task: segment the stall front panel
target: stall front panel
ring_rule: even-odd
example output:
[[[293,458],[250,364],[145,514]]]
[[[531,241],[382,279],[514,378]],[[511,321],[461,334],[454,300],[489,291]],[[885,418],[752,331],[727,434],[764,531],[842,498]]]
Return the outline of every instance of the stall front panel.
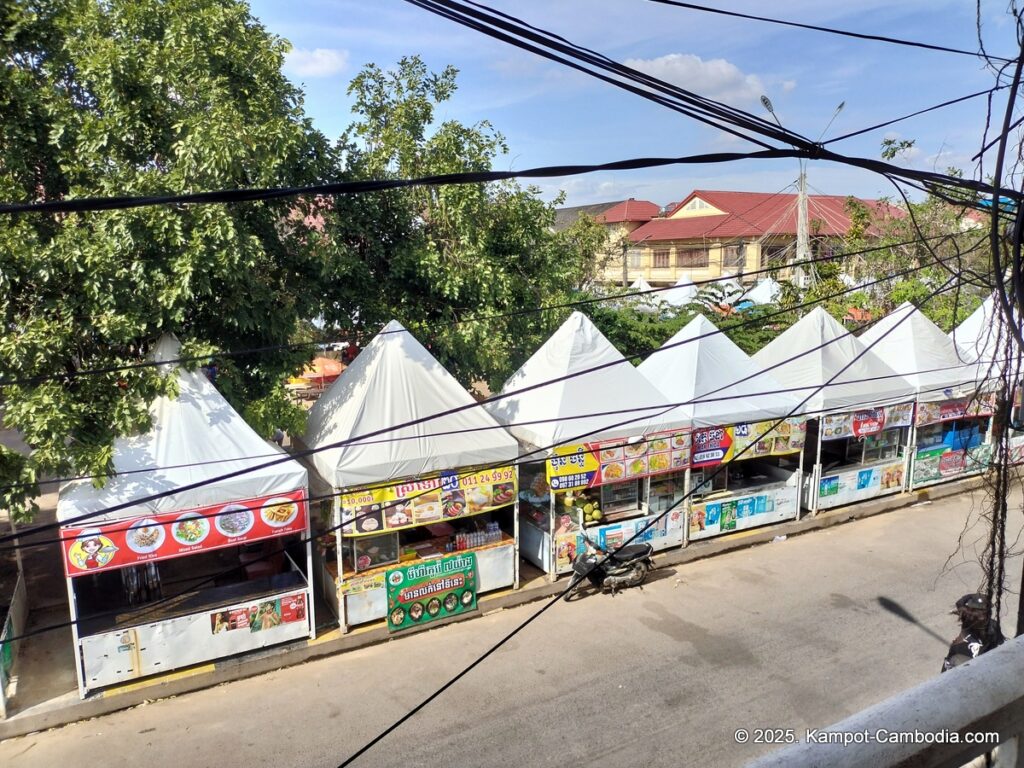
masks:
[[[911,478],[911,488],[917,488],[978,474],[987,470],[992,458],[994,448],[987,441],[992,405],[991,397],[962,398],[919,404],[916,419],[915,449]]]
[[[789,470],[768,460],[797,456],[802,452],[806,438],[806,420],[800,416],[781,420],[773,420],[697,430],[693,433],[694,452],[690,483],[693,495],[689,505],[689,539],[694,540],[796,518],[799,512],[800,474],[798,462]]]
[[[585,531],[586,537],[603,549],[612,550],[629,541],[634,544],[649,543],[656,552],[683,544],[683,511],[681,506],[661,515],[650,515],[612,524],[587,527]],[[560,575],[571,571],[573,561],[578,553],[584,551],[586,544],[579,526],[571,525],[568,530],[556,534],[554,572]]]
[[[337,546],[341,547],[341,557],[324,559],[325,582],[334,584],[335,605],[342,628],[388,618],[387,585],[399,572],[414,565],[444,562],[473,553],[476,559],[474,590],[480,593],[517,585],[518,531],[517,515],[518,473],[513,465],[478,471],[450,472],[342,493],[336,506]]]
[[[815,476],[810,481],[807,502],[815,510],[828,509],[903,491],[906,485],[909,452],[905,448],[914,415],[914,403],[902,403],[822,416],[819,421],[819,445],[828,453],[840,452],[843,459],[837,466],[823,459],[815,468]]]

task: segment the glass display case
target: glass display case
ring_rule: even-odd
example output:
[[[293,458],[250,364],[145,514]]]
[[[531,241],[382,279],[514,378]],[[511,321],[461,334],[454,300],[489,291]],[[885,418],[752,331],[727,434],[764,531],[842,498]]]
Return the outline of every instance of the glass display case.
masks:
[[[634,512],[640,510],[640,486],[642,481],[633,480],[627,482],[605,485],[600,487],[600,496],[601,506],[606,516],[627,512]]]
[[[846,457],[848,462],[865,464],[894,459],[900,457],[902,438],[905,431],[902,427],[883,431],[875,435],[866,436],[862,439],[847,438]]]
[[[694,490],[692,494],[694,498],[728,489],[729,466],[709,467],[707,472],[699,469],[691,471],[691,486]]]
[[[685,472],[680,472],[669,475],[651,478],[648,499],[648,513],[653,514],[658,514],[667,510],[684,497],[685,493]]]
[[[351,539],[351,559],[349,563],[355,572],[365,571],[383,565],[399,563],[399,538],[397,533],[390,533],[377,536]]]

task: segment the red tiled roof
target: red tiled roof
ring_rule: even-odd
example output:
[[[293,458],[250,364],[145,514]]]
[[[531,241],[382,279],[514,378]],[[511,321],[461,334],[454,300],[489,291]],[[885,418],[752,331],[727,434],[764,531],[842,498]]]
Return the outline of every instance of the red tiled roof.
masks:
[[[786,194],[695,190],[675,207],[665,218],[648,221],[629,234],[633,242],[683,239],[753,237],[775,234],[795,235],[797,227],[797,194]],[[808,214],[811,225],[811,234],[834,236],[845,234],[851,223],[845,210],[846,196],[822,195],[808,195]],[[669,218],[695,197],[726,213],[674,219]],[[861,203],[875,211],[879,218],[886,216],[901,218],[903,211],[881,201],[860,199]]]
[[[660,214],[660,207],[653,202],[642,200],[628,199],[617,204],[595,217],[599,221],[610,224],[623,222],[648,221]]]

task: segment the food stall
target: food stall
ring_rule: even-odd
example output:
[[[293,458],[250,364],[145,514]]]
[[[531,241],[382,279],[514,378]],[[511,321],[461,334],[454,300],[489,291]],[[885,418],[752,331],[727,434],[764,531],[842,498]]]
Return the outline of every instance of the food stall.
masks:
[[[689,463],[689,436],[678,418],[668,416],[668,402],[614,347],[584,314],[575,311],[505,384],[500,396],[485,406],[520,442],[526,455],[535,460],[521,467],[520,516],[521,556],[554,578],[571,570],[572,560],[584,545],[582,533],[607,549],[622,543],[641,530],[684,493],[681,473]],[[659,550],[683,543],[681,510],[677,508],[658,520],[638,538]],[[529,389],[548,380],[555,384]]]
[[[386,619],[392,632],[423,625],[476,607],[476,594],[518,585],[517,443],[401,324],[393,320],[367,345],[311,409],[303,446],[317,450],[310,458],[317,472],[336,495],[318,550],[318,563],[329,599],[343,632],[356,625]],[[442,413],[446,414],[396,429],[390,428]]]
[[[699,314],[637,368],[672,403],[680,404],[676,411],[693,431],[691,465],[680,477],[684,491],[690,491],[688,537],[695,539],[796,518],[799,510],[801,461],[806,423],[800,412],[799,401],[787,392],[781,384],[763,370],[710,321]]]
[[[806,441],[816,449],[812,457],[805,454],[802,505],[812,512],[903,491],[907,471],[909,435],[913,417],[914,388],[822,308],[817,307],[755,354],[753,359],[804,402],[808,418]]]
[[[112,460],[116,474],[99,490],[88,480],[71,481],[61,486],[57,508],[71,617],[80,695],[111,685],[292,640],[312,637],[316,626],[309,578],[312,563],[307,506],[307,470],[255,433],[201,373],[181,370],[168,362],[164,375],[178,375],[178,397],[160,397],[150,407],[152,426],[148,433],[115,440]],[[168,335],[159,341],[152,356],[158,362],[176,359],[180,345]],[[109,508],[204,480],[204,485],[109,512]],[[252,472],[220,480],[222,475],[257,466]],[[287,460],[269,467],[259,466],[279,458]]]
[[[983,380],[984,373],[978,365],[966,362],[952,340],[919,310],[909,303],[904,303],[860,336],[860,341],[872,345],[872,352],[894,369],[915,388],[917,400],[909,450],[911,461],[908,486],[912,489],[980,473],[988,467],[992,452],[988,438],[993,402]]]

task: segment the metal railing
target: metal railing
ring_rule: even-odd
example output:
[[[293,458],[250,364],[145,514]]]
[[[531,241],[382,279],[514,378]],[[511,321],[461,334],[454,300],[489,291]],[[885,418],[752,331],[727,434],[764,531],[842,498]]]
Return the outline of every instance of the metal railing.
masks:
[[[801,741],[748,763],[747,768],[800,768],[818,766],[833,768],[949,768],[986,765],[984,755],[989,752],[991,765],[1001,768],[1024,768],[1024,752],[1019,747],[1024,730],[1024,636],[1010,640],[996,649],[831,726],[800,735]]]

